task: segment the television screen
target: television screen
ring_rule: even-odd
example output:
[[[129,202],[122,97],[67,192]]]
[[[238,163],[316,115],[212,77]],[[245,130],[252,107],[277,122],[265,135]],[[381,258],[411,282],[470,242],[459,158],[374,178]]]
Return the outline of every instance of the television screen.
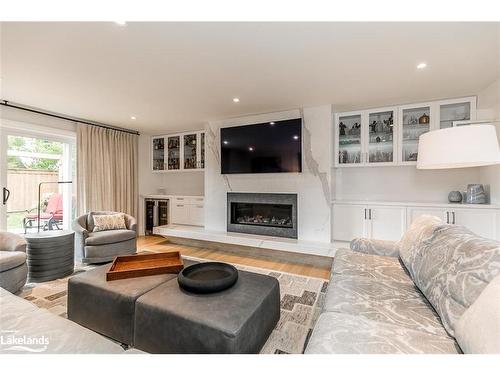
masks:
[[[269,122],[235,127],[221,128],[221,174],[262,173],[302,172],[301,148],[302,140],[301,133],[302,119],[295,119]]]

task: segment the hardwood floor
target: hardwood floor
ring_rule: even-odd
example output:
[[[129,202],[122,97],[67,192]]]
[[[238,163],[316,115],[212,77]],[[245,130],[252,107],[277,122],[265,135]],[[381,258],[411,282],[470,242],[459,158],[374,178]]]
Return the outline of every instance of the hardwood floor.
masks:
[[[174,251],[178,251],[183,255],[224,262],[233,263],[267,269],[313,277],[328,279],[330,274],[330,268],[317,267],[303,264],[263,258],[251,257],[247,255],[242,255],[234,253],[200,247],[181,245],[168,242],[165,238],[158,236],[140,236],[137,243],[139,251],[165,252]]]

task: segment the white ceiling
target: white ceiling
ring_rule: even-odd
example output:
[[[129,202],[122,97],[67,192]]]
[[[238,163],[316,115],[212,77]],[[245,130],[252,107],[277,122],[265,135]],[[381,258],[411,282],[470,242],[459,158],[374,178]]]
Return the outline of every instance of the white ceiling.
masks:
[[[31,106],[155,134],[179,130],[200,129],[206,121],[243,115],[333,103],[344,109],[356,107],[395,104],[414,101],[475,94],[500,76],[500,23],[211,23],[127,23],[125,27],[112,23],[1,23],[1,98]],[[424,60],[429,64],[425,70],[417,70],[416,65]],[[241,103],[232,102],[232,97],[240,97]],[[130,119],[131,115],[137,116],[136,122]]]

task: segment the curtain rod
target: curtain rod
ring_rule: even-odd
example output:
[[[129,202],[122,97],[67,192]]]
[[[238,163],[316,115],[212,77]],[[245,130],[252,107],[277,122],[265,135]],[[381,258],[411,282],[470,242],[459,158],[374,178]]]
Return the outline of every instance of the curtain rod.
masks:
[[[6,100],[0,100],[0,105],[21,110],[29,112],[43,115],[60,119],[68,121],[80,123],[86,125],[90,125],[112,130],[119,131],[131,134],[137,135],[141,134],[137,131],[113,126],[96,122],[94,122],[78,118],[55,113],[53,113],[36,108],[30,107],[15,103],[13,104]]]

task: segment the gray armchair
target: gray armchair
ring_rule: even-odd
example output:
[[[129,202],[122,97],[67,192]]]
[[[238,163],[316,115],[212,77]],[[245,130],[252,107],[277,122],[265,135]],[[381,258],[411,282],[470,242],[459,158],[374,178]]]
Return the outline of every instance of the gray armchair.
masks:
[[[117,256],[135,254],[136,250],[137,224],[135,218],[129,215],[125,214],[125,221],[127,229],[113,230],[93,232],[94,226],[93,216],[100,215],[116,214],[119,212],[105,211],[94,211],[78,217],[73,224],[73,229],[75,232],[75,250],[76,258],[83,263],[101,263],[111,261]]]
[[[24,238],[15,234],[7,232],[0,232],[0,287],[5,289],[12,293],[16,292],[24,286],[27,280],[28,270],[26,262],[27,258],[26,253],[26,246],[27,244]]]

